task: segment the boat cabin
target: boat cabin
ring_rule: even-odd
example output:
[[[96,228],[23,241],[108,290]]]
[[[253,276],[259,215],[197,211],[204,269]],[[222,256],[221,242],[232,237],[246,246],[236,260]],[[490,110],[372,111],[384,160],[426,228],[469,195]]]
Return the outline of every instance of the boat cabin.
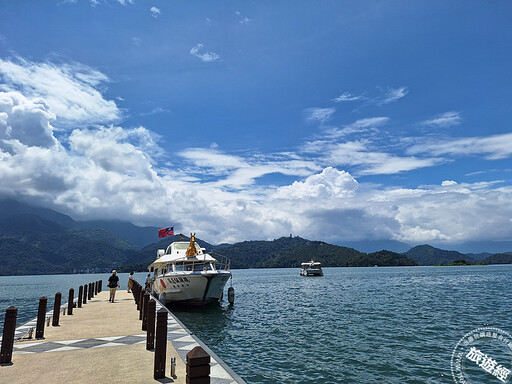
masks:
[[[174,242],[169,245],[165,251],[161,249],[157,251],[157,259],[149,267],[149,271],[154,273],[155,276],[168,273],[191,272],[189,273],[208,271],[216,271],[216,259],[206,253],[204,248],[202,248],[195,242],[191,244],[187,242]],[[192,251],[189,250],[193,247]]]
[[[300,274],[304,276],[323,276],[323,273],[320,262],[315,262],[312,260],[309,262],[305,262],[301,264],[301,270]]]

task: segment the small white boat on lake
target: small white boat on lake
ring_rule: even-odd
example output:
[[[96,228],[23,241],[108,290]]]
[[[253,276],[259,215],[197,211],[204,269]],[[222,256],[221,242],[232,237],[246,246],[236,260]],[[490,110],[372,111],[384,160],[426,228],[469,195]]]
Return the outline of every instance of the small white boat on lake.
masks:
[[[305,276],[323,276],[323,273],[320,262],[315,262],[312,260],[309,262],[305,262],[301,264],[301,268],[300,275]]]
[[[225,285],[231,276],[229,259],[223,256],[217,259],[208,253],[195,242],[195,234],[191,234],[190,242],[184,241],[179,241],[171,243],[166,250],[161,249],[157,250],[157,258],[149,267],[149,271],[152,275],[151,290],[163,304],[202,305],[221,300]]]

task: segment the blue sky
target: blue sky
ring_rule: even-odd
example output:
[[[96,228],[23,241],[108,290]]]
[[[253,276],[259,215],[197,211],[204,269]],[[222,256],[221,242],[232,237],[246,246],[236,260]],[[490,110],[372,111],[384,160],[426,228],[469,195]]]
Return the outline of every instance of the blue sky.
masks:
[[[0,7],[0,195],[59,209],[77,219],[126,219],[140,225],[175,226],[179,232],[197,231],[199,237],[214,242],[275,238],[291,234],[333,242],[392,239],[412,243],[454,244],[470,240],[510,240],[512,233],[512,156],[511,103],[512,2],[508,1],[301,1],[193,1],[93,0],[3,1]]]

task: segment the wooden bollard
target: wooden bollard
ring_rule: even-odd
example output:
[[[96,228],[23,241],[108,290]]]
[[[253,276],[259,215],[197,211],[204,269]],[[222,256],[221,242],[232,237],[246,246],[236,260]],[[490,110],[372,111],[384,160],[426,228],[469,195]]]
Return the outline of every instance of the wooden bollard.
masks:
[[[100,280],[99,283],[99,292],[102,292],[102,280]]]
[[[83,300],[83,304],[86,304],[87,303],[88,291],[87,293],[88,288],[87,284],[84,284]]]
[[[134,281],[132,285],[132,287],[131,291],[134,298],[136,304],[136,297],[137,289],[137,285],[135,281]]]
[[[89,297],[88,298],[90,301],[93,297],[93,294],[92,283],[89,283],[88,286]]]
[[[146,292],[143,297],[142,316],[142,330],[147,330],[147,320],[148,308],[148,304],[150,296],[149,293]]]
[[[45,322],[47,303],[47,298],[45,297],[41,297],[39,301],[38,313],[36,327],[36,339],[40,339],[44,338],[44,332]]]
[[[69,290],[68,300],[68,304],[67,313],[68,315],[72,315],[73,313],[73,308],[74,294],[74,290],[75,289],[71,288]]]
[[[147,329],[146,350],[150,350],[154,349],[155,329],[156,302],[152,299],[148,301],[147,320]]]
[[[197,346],[187,353],[186,358],[186,384],[210,384],[210,356],[201,346]]]
[[[99,281],[96,281],[95,284],[95,293],[98,294],[99,292]]]
[[[145,291],[141,290],[139,294],[139,304],[137,308],[139,309],[139,320],[142,320],[143,304],[143,299]]]
[[[79,289],[78,299],[77,304],[78,308],[80,308],[82,307],[83,295],[83,286],[80,286]]]
[[[157,312],[156,331],[156,342],[154,356],[154,379],[160,379],[165,377],[166,356],[167,338],[167,311],[162,308]]]
[[[18,309],[14,306],[10,306],[6,311],[3,332],[0,351],[0,364],[10,364],[12,361],[12,356],[14,340],[16,325],[16,321]]]
[[[62,294],[59,292],[58,291],[55,295],[54,308],[53,313],[53,317],[52,326],[59,326],[60,309],[61,305],[61,300]]]
[[[141,288],[140,284],[137,284],[136,290],[134,295],[135,297],[135,301],[137,305],[137,309],[139,309],[140,301],[139,302],[140,296]]]
[[[137,309],[138,310],[140,311],[141,304],[141,297],[142,291],[139,286],[137,289],[136,299]]]

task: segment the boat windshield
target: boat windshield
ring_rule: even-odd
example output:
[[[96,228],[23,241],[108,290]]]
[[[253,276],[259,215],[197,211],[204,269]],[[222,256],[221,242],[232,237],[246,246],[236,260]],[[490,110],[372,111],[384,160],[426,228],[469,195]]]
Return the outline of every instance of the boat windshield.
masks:
[[[187,271],[202,271],[213,270],[211,263],[188,263],[184,264],[176,264],[175,267],[176,272]]]

